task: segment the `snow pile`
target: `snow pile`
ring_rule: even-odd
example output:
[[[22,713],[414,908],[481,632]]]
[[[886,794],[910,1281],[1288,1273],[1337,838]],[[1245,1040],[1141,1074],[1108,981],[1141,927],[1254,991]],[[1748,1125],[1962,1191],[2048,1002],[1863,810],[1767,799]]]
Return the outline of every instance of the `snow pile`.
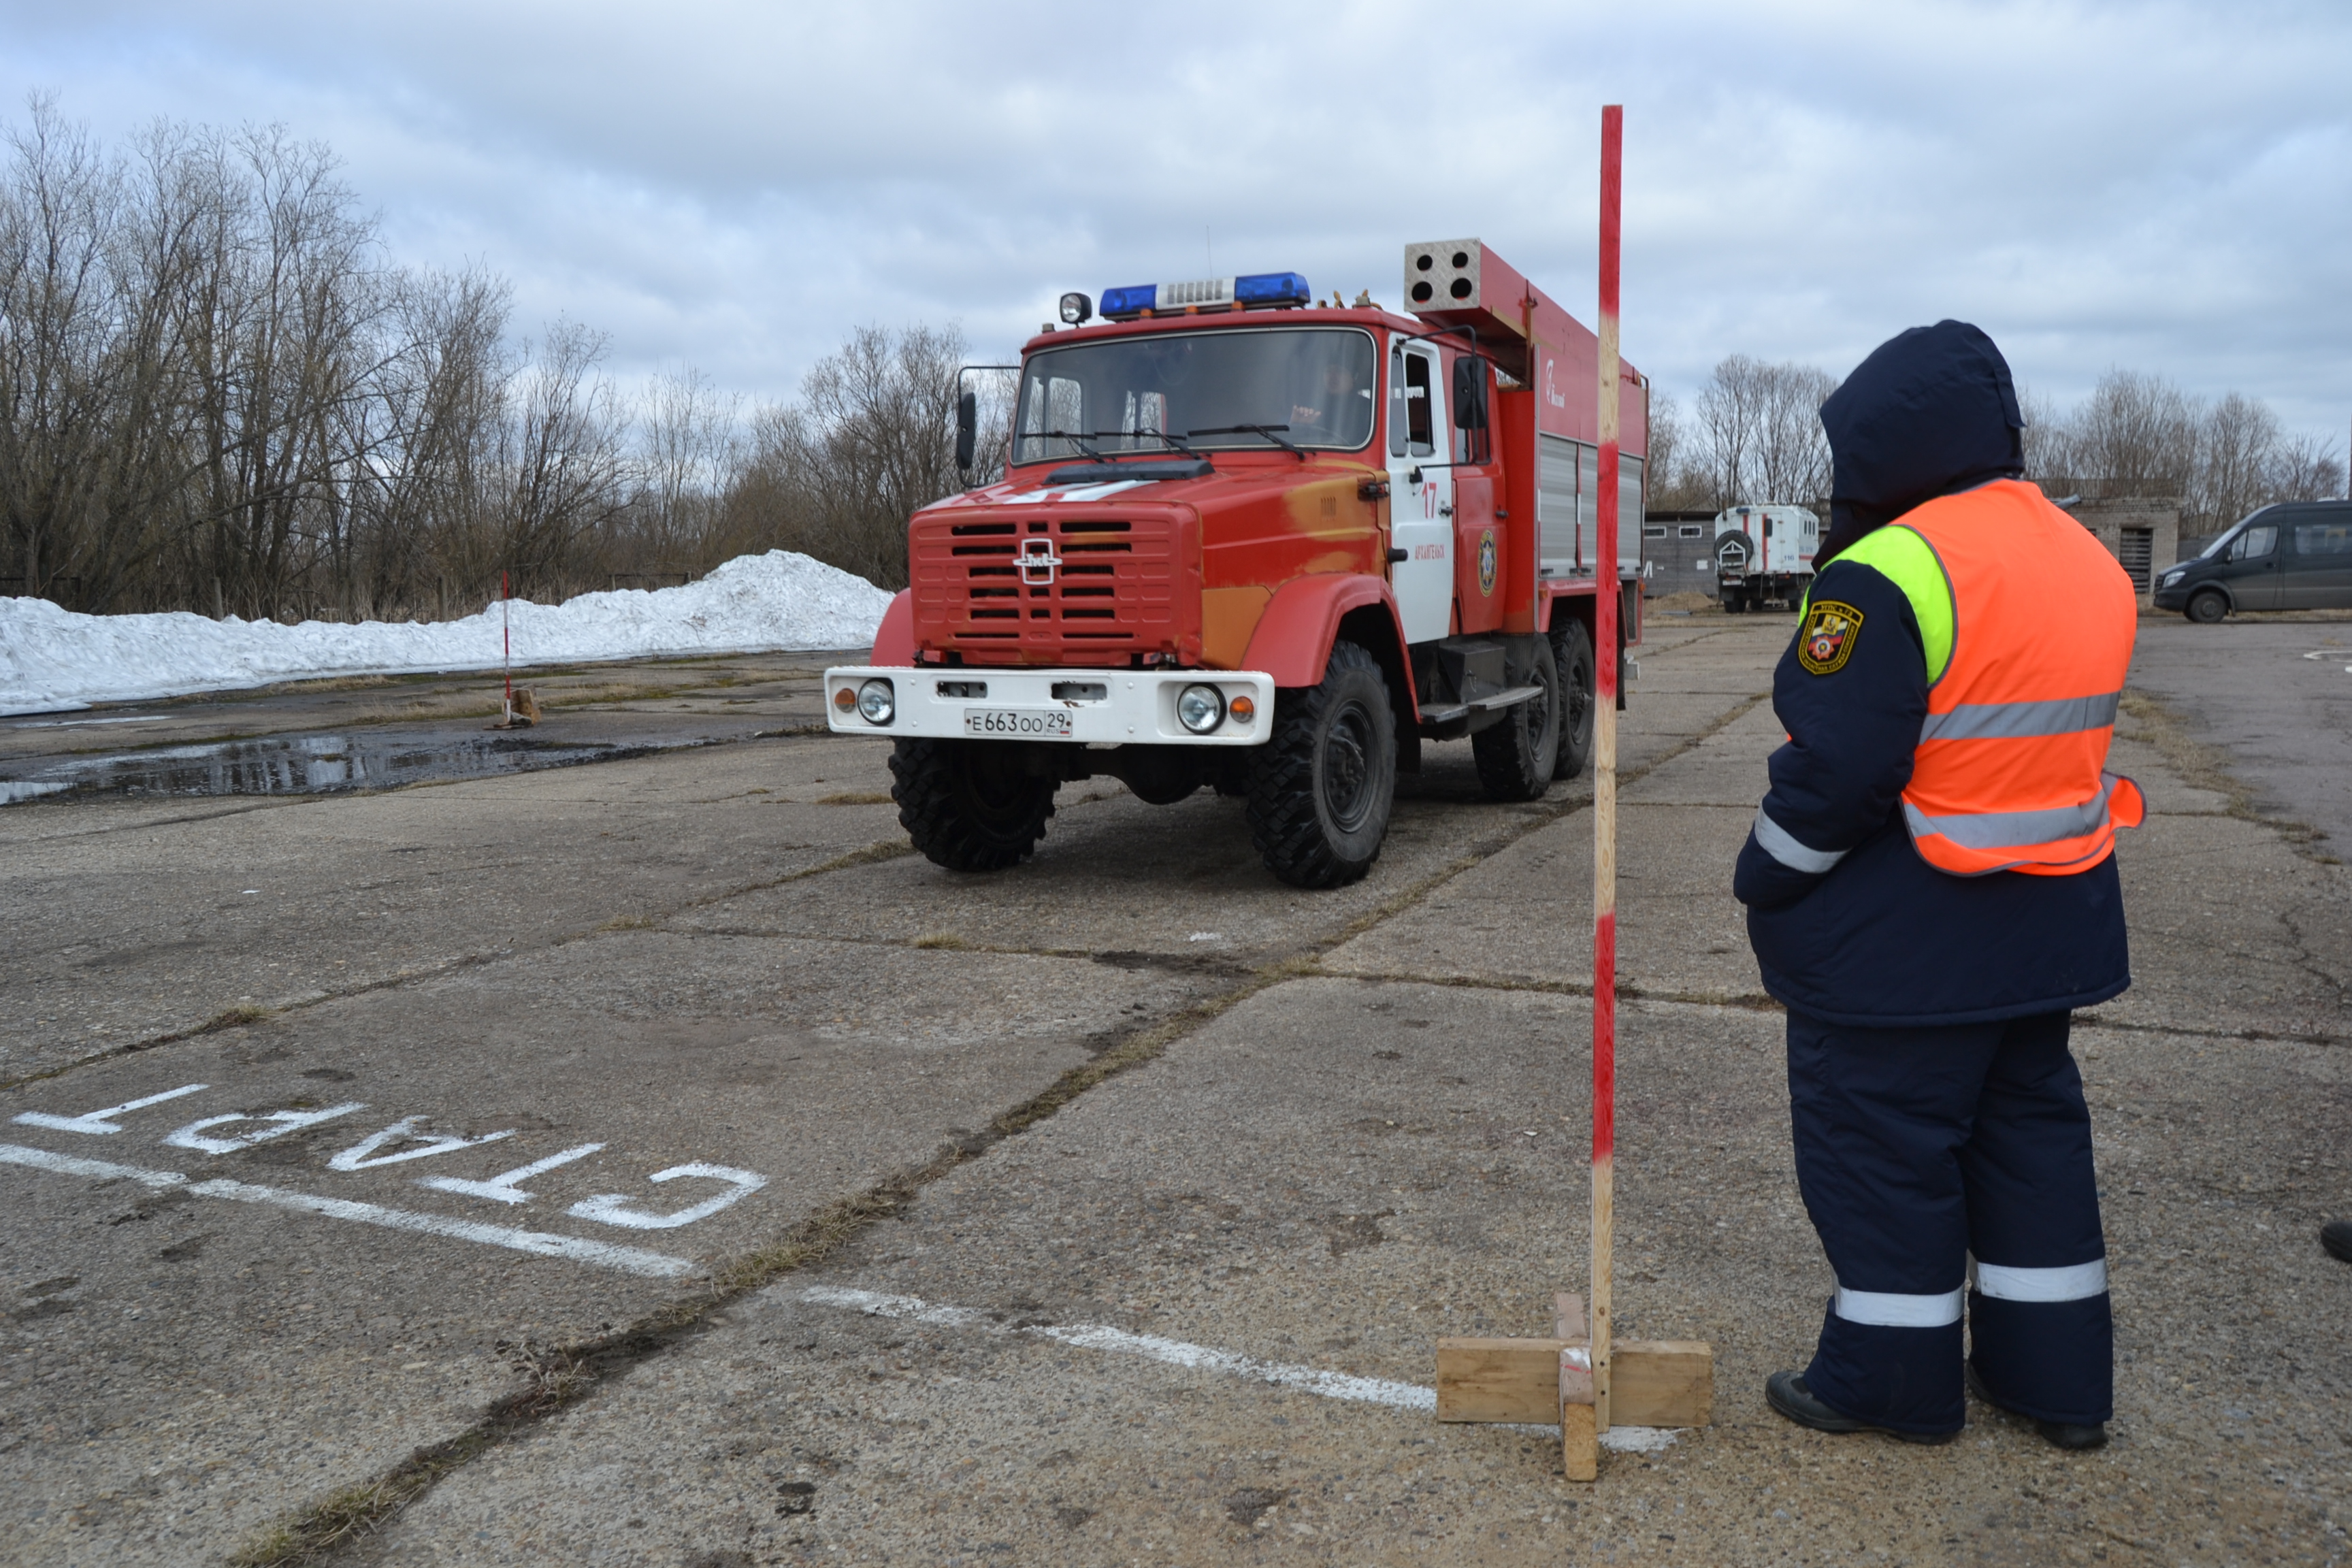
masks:
[[[67,611],[43,599],[0,597],[0,714],[47,711],[321,677],[497,668],[502,661],[501,605],[494,600],[482,614],[450,623],[277,624],[176,613],[94,616]],[[520,666],[697,654],[869,647],[892,595],[860,578],[796,552],[776,551],[729,561],[699,581],[680,587],[590,593],[551,607],[517,600],[509,604],[514,663]]]

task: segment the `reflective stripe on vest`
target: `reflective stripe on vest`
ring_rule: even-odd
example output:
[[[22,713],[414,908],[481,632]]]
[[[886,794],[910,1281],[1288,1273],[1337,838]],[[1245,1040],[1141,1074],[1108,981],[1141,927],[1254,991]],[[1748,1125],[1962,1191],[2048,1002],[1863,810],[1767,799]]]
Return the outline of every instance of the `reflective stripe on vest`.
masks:
[[[2002,703],[1963,704],[1946,712],[1930,712],[1923,725],[1920,740],[2035,737],[2112,728],[2117,712],[2120,691],[2095,696]]]
[[[1839,557],[1875,569],[1905,593],[1924,643],[1930,697],[1903,804],[1915,847],[1928,863],[1952,875],[1977,876],[2004,870],[2062,876],[2091,868],[2111,853],[2115,827],[2138,826],[2145,805],[2135,784],[2103,771],[2137,626],[2137,595],[2119,564],[2090,533],[2023,481],[2001,480],[1928,502],[1863,539]]]

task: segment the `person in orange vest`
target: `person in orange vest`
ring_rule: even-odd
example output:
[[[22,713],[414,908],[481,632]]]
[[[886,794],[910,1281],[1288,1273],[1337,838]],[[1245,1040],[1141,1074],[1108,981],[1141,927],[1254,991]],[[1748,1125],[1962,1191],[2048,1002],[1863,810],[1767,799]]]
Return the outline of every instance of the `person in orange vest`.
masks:
[[[1793,642],[1774,673],[1774,709],[1788,734],[1734,875],[1765,986],[1785,1005],[1794,1161],[1802,1194],[1837,1280],[1811,1364],[1768,1379],[1767,1402],[1789,1420],[1824,1432],[1879,1429],[1918,1443],[1948,1442],[1966,1424],[1965,1390],[2022,1416],[2061,1448],[2098,1447],[2112,1415],[2112,1323],[2088,1111],[2068,1041],[2072,1010],[2116,996],[2131,982],[2114,835],[2144,815],[2137,789],[2104,768],[2136,634],[2137,594],[2116,559],[2022,477],[2021,417],[2006,361],[1977,327],[1950,321],[1906,331],[1876,349],[1821,407],[1834,465],[1831,525]]]

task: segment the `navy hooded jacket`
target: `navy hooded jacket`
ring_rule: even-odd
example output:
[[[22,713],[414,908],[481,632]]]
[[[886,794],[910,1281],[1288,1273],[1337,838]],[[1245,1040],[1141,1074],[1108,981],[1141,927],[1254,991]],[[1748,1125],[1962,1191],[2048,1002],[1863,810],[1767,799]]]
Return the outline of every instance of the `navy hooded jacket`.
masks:
[[[1769,759],[1770,790],[1736,866],[1734,893],[1748,908],[1749,935],[1767,989],[1790,1008],[1829,1022],[1863,1026],[1928,1026],[2007,1019],[2095,1004],[2129,985],[2126,940],[2115,857],[2078,875],[1957,877],[1933,868],[1914,850],[1899,808],[1928,704],[1926,646],[1906,595],[1874,567],[1832,559],[1818,570],[1812,597],[1853,605],[1864,627],[1833,672],[1807,673],[1792,642],[1774,673],[1774,710],[1791,739]],[[1990,338],[1973,326],[1949,321],[1904,332],[1873,353],[1821,410],[1835,465],[1832,527],[1824,557],[1924,501],[2021,473],[2021,417],[2007,365]],[[1843,852],[1825,872],[1804,868]]]

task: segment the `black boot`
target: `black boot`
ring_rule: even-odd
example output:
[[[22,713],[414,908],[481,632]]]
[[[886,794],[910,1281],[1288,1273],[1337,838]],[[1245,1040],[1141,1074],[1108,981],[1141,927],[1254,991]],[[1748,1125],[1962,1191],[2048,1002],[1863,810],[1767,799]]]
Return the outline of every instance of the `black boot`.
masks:
[[[1767,1378],[1767,1403],[1777,1412],[1798,1425],[1826,1433],[1848,1433],[1864,1430],[1883,1431],[1909,1443],[1931,1446],[1947,1445],[1958,1435],[1958,1430],[1940,1434],[1921,1434],[1895,1430],[1843,1415],[1820,1400],[1809,1389],[1801,1373],[1784,1370]]]
[[[2063,1423],[2026,1416],[2021,1412],[2010,1412],[2033,1421],[2037,1431],[2046,1441],[2062,1449],[2072,1451],[2090,1450],[2105,1446],[2108,1439],[2105,1425]],[[2011,1409],[1990,1394],[1971,1362],[1966,1364],[1966,1377],[1969,1389],[1980,1400],[1998,1408]]]

